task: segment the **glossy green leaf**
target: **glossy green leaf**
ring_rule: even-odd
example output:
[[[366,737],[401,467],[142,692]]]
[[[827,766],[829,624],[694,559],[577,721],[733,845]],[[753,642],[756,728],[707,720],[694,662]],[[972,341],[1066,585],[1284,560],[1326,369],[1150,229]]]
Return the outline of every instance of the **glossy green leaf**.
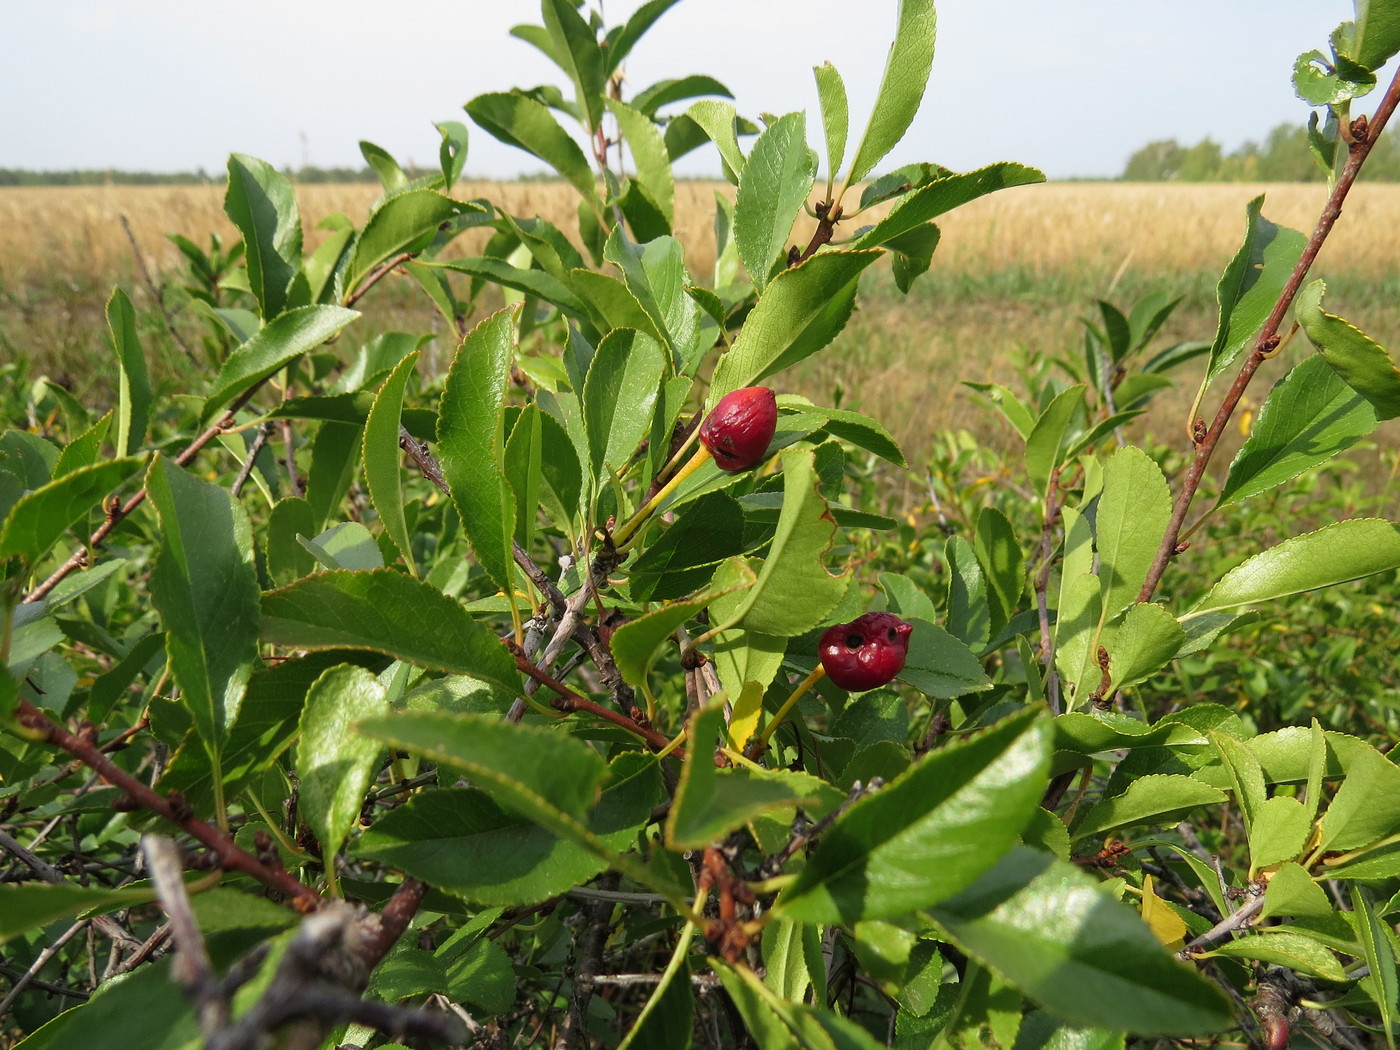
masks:
[[[509,593],[512,587],[513,562],[512,543],[515,531],[515,497],[504,471],[504,406],[514,355],[515,327],[519,312],[517,307],[506,307],[481,322],[465,337],[454,358],[444,386],[438,417],[438,446],[442,470],[476,558],[498,588]]]
[[[36,564],[68,530],[79,523],[108,496],[142,469],[144,459],[132,457],[108,461],[75,470],[26,494],[18,501],[0,526],[0,558],[20,556],[31,566]]]
[[[214,380],[201,412],[201,418],[207,421],[220,409],[253,386],[332,337],[359,315],[356,311],[329,305],[301,307],[286,311],[259,330],[228,357]]]
[[[725,176],[737,185],[745,165],[745,159],[738,143],[736,129],[737,113],[733,104],[707,99],[692,104],[684,115],[703,131],[717,147],[725,169]],[[673,160],[677,154],[672,153]]]
[[[1160,468],[1142,449],[1126,445],[1111,456],[1104,468],[1103,489],[1096,516],[1095,539],[1099,562],[1101,623],[1111,619],[1135,601],[1153,561],[1171,516],[1172,504],[1171,494]]]
[[[837,69],[829,61],[813,69],[820,104],[827,151],[828,182],[836,175],[844,161],[849,128],[849,107],[845,85]]]
[[[569,317],[582,318],[587,317],[587,310],[583,301],[561,280],[542,270],[517,267],[498,259],[483,257],[472,257],[445,261],[433,261],[432,266],[437,269],[464,273],[545,301],[556,306]]]
[[[890,49],[881,84],[869,122],[856,151],[845,181],[849,185],[860,182],[903,137],[917,112],[926,87],[933,60],[936,20],[933,0],[900,0],[895,39]]]
[[[1353,884],[1349,887],[1353,911],[1356,917],[1357,939],[1362,948],[1362,958],[1371,971],[1365,980],[1380,1011],[1383,1032],[1389,1047],[1394,1048],[1394,1025],[1400,1003],[1400,980],[1397,976],[1396,956],[1390,929],[1379,920],[1372,905],[1361,887]]]
[[[1216,506],[1223,506],[1254,496],[1296,477],[1316,465],[1326,462],[1377,428],[1377,416],[1373,407],[1350,387],[1323,356],[1311,356],[1295,367],[1271,390],[1248,437],[1232,463]]]
[[[466,773],[474,784],[511,809],[550,828],[560,815],[580,820],[597,799],[607,767],[602,758],[588,746],[560,732],[514,724],[493,716],[443,712],[405,712],[358,722],[357,731],[367,737]]]
[[[1078,385],[1068,388],[1057,395],[1039,416],[1027,438],[1024,456],[1027,471],[1038,492],[1044,495],[1048,490],[1050,479],[1057,468],[1061,466],[1076,423],[1083,418],[1086,386]]]
[[[1318,852],[1347,851],[1370,845],[1400,832],[1400,771],[1388,758],[1368,746],[1355,758],[1322,819]]]
[[[807,144],[804,113],[790,113],[771,123],[752,147],[738,185],[734,233],[740,256],[757,289],[761,292],[775,263],[785,256],[794,221],[811,192],[815,174],[814,158]]]
[[[627,683],[640,688],[645,686],[649,669],[657,654],[663,647],[673,643],[675,631],[695,616],[717,597],[717,592],[708,592],[686,601],[673,602],[651,610],[624,624],[613,633],[610,646],[619,672]]]
[[[663,13],[671,8],[679,0],[647,0],[637,7],[622,26],[615,37],[610,36],[605,58],[607,71],[612,74],[628,56],[638,41]]]
[[[178,987],[171,974],[170,956],[103,984],[90,1000],[65,1011],[16,1044],[16,1050],[70,1050],[77,1047],[97,1047],[105,1045],[139,1046],[146,1050],[198,1050],[203,1041],[193,1005],[183,996],[171,992]]]
[[[1147,679],[1174,659],[1185,641],[1185,633],[1178,621],[1162,605],[1143,603],[1131,607],[1120,624],[1106,641],[1110,656],[1111,691],[1123,689]]]
[[[520,683],[514,660],[490,631],[473,619],[460,603],[433,586],[393,570],[362,572],[339,570],[311,576],[262,595],[262,640],[301,649],[365,649],[383,653],[420,667],[470,675],[515,693]]]
[[[459,121],[444,121],[434,123],[442,138],[439,150],[440,165],[442,173],[444,192],[450,192],[460,177],[466,160],[468,145],[468,128]]]
[[[728,623],[741,616],[744,629],[776,637],[793,637],[815,627],[825,619],[845,594],[850,580],[850,569],[833,576],[823,562],[834,541],[835,526],[814,474],[814,457],[811,449],[791,448],[781,451],[784,499],[776,530],[752,589],[747,592],[737,610],[726,609],[721,615]]]
[[[205,745],[214,757],[237,713],[251,670],[258,658],[258,588],[250,524],[245,511],[224,489],[199,479],[162,458],[154,462],[147,476],[147,491],[159,515],[163,544],[150,580],[150,594],[167,634],[168,665]]]
[[[114,415],[110,411],[71,440],[62,450],[55,464],[53,476],[59,478],[78,469],[95,465],[102,460]],[[6,518],[9,508],[0,496],[0,521]]]
[[[1297,857],[1302,854],[1312,829],[1312,822],[1303,806],[1297,799],[1284,796],[1275,796],[1267,799],[1255,814],[1249,828],[1251,866],[1255,869],[1265,869]]]
[[[617,121],[636,168],[636,175],[669,224],[674,223],[675,194],[674,177],[662,134],[649,116],[616,99],[607,98],[607,107]]]
[[[1183,619],[1185,620],[1356,579],[1400,567],[1400,526],[1384,520],[1359,518],[1339,522],[1287,540],[1252,557],[1227,573]]]
[[[400,421],[405,387],[416,366],[419,352],[415,350],[403,359],[390,375],[376,397],[365,426],[362,455],[368,492],[385,531],[404,559],[411,574],[417,574],[404,512],[400,439]]]
[[[1006,853],[1031,817],[1046,786],[1049,757],[1049,721],[1030,711],[1008,718],[992,728],[926,754],[904,774],[882,790],[850,807],[824,835],[796,880],[780,897],[774,909],[794,919],[834,924],[885,917],[936,904],[967,888]]]
[[[1334,914],[1334,906],[1321,886],[1311,878],[1299,863],[1289,861],[1279,865],[1270,878],[1265,893],[1265,906],[1260,916],[1264,918],[1283,916],[1316,917],[1326,917]]]
[[[498,140],[526,151],[549,164],[567,180],[588,200],[596,199],[595,176],[582,150],[543,103],[518,92],[502,93],[482,94],[465,104],[466,113],[481,127]]]
[[[81,886],[74,883],[63,882],[52,884],[29,883],[0,885],[0,945],[29,930],[37,929],[63,918],[90,911],[99,913],[146,903],[154,898],[149,888],[114,889],[101,886]]]
[[[118,457],[132,454],[140,448],[145,439],[153,396],[144,354],[137,337],[135,312],[125,292],[118,287],[113,290],[105,309],[112,347],[118,368],[118,400],[114,443]]]
[[[1349,386],[1368,401],[1378,420],[1386,420],[1400,415],[1400,371],[1384,348],[1345,320],[1321,309],[1321,300],[1326,288],[1323,281],[1317,279],[1301,290],[1294,302],[1294,311],[1300,325],[1326,361]]]
[[[908,466],[903,453],[884,426],[872,418],[859,412],[816,405],[800,395],[792,394],[779,394],[777,398],[780,409],[795,410],[804,416],[811,415],[823,420],[821,428],[834,436],[875,454],[900,467]],[[790,421],[782,419],[780,426],[786,427]]]
[[[954,635],[972,650],[980,652],[987,646],[991,636],[991,609],[985,576],[971,544],[960,536],[952,536],[945,542],[944,553],[948,589],[945,607],[947,611],[946,622],[952,626]]]
[[[281,314],[286,304],[287,292],[301,261],[302,227],[293,189],[289,180],[264,161],[234,152],[228,160],[228,179],[223,208],[244,238],[248,279],[264,320],[269,321]]]
[[[721,562],[740,553],[743,547],[744,514],[740,505],[729,493],[720,491],[707,493],[679,509],[675,522],[648,544],[645,550],[628,568],[632,577],[676,573]]]
[[[747,318],[732,348],[720,358],[711,385],[708,403],[711,407],[725,394],[750,385],[817,352],[833,340],[851,317],[858,274],[882,254],[878,251],[824,251],[779,274],[768,286]]]
[[[373,169],[385,191],[391,194],[402,190],[408,183],[408,176],[394,157],[385,149],[369,141],[361,140],[359,144],[360,152],[369,166]]]
[[[373,674],[361,668],[343,665],[329,669],[310,687],[301,716],[296,768],[299,780],[301,813],[318,840],[328,867],[358,821],[382,748],[378,742],[356,734],[351,729],[358,721],[387,713],[388,695],[385,686]]]
[[[830,1011],[791,1001],[776,994],[751,970],[745,966],[728,964],[712,958],[711,964],[743,1019],[746,1028],[761,1050],[880,1050],[884,1045],[853,1021]]]
[[[695,714],[688,729],[686,757],[676,794],[665,823],[666,842],[671,849],[697,849],[718,841],[759,814],[796,805],[809,805],[820,799],[824,784],[813,776],[781,770],[770,771],[744,766],[722,770],[715,768],[715,748],[721,734],[724,712],[723,694],[719,694],[714,701]]]
[[[1276,933],[1255,933],[1230,941],[1211,950],[1199,953],[1204,958],[1219,957],[1245,959],[1285,967],[1296,972],[1330,981],[1342,982],[1346,980],[1346,975],[1336,955],[1324,945],[1305,935],[1281,931]]]
[[[931,913],[969,956],[983,963],[1056,1016],[1076,1025],[1132,1031],[1137,1036],[1199,1034],[1221,1030],[1231,1022],[1230,1010],[1222,995],[1193,969],[1171,957],[1135,911],[1110,898],[1093,878],[1069,864],[1019,846],[961,895],[934,907]]]
[[[593,476],[600,479],[624,468],[650,431],[667,362],[662,348],[656,340],[638,330],[624,328],[612,331],[599,343],[589,369],[583,392],[584,418],[587,430]]]
[[[1184,775],[1147,775],[1133,780],[1122,794],[1101,800],[1090,808],[1074,826],[1073,834],[1076,838],[1095,837],[1121,828],[1173,824],[1198,807],[1223,803],[1228,799],[1223,792]]]
[[[890,213],[857,238],[856,248],[869,248],[890,243],[900,237],[925,228],[932,219],[987,194],[1001,189],[1044,182],[1046,177],[1037,169],[1010,162],[999,162],[971,172],[945,175],[910,192],[891,209]]]
[[[362,284],[380,265],[403,253],[416,254],[432,243],[441,226],[467,210],[481,210],[479,205],[465,205],[431,189],[421,188],[399,193],[391,197],[373,213],[358,237],[344,280],[344,293],[348,295],[360,290]]]
[[[543,23],[552,43],[551,53],[575,85],[577,102],[586,128],[592,133],[601,126],[607,80],[604,55],[594,32],[572,0],[543,0],[541,6]]]
[[[909,650],[904,668],[898,676],[899,680],[913,686],[926,696],[941,699],[952,699],[991,688],[991,683],[976,655],[962,642],[937,625],[924,620],[912,619],[914,629],[909,638]]]
[[[1249,346],[1264,324],[1305,245],[1305,237],[1297,231],[1271,223],[1261,215],[1264,197],[1253,198],[1246,208],[1246,231],[1244,241],[1221,276],[1217,289],[1219,316],[1217,331],[1211,350],[1206,383],[1212,381]]]

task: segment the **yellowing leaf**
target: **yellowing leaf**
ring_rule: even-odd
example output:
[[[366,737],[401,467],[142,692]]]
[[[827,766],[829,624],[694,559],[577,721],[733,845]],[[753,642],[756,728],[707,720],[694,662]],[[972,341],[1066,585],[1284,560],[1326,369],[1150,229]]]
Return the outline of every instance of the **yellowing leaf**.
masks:
[[[1143,882],[1142,916],[1154,934],[1170,952],[1178,950],[1185,945],[1186,924],[1183,919],[1160,897],[1155,893],[1152,876],[1144,874]]]

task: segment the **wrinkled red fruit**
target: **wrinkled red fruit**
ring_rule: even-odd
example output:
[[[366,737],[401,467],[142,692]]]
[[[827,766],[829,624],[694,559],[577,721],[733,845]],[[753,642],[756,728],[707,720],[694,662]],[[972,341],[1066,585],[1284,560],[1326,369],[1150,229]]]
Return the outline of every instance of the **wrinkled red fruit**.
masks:
[[[905,665],[912,625],[887,612],[869,612],[849,623],[835,625],[823,633],[819,643],[819,657],[828,677],[837,685],[850,691],[864,691],[885,685],[898,675]]]
[[[726,472],[739,472],[753,467],[765,459],[775,431],[778,413],[774,391],[766,387],[756,386],[736,390],[724,396],[704,420],[700,429],[700,440],[711,453],[717,465]]]

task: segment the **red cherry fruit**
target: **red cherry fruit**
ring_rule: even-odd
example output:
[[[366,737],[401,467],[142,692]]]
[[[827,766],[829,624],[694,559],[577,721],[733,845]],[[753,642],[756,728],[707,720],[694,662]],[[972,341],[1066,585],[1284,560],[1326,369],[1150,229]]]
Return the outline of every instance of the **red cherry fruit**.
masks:
[[[736,390],[724,396],[704,420],[700,429],[700,440],[711,453],[720,469],[729,472],[739,472],[753,467],[764,460],[775,432],[778,412],[774,390],[766,387],[756,386]]]
[[[821,663],[831,681],[848,691],[864,691],[885,685],[898,675],[905,665],[912,625],[889,612],[869,612],[848,623],[835,625],[824,632],[819,643],[819,654]]]

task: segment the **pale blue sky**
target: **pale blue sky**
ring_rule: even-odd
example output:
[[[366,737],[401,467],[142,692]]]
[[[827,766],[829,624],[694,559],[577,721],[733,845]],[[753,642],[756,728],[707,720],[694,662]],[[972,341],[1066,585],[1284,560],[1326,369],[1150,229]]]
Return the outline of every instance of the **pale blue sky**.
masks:
[[[434,164],[438,139],[431,122],[465,118],[461,103],[482,92],[560,81],[561,75],[529,46],[507,34],[514,23],[539,20],[535,0],[114,0],[0,0],[0,167],[218,171],[231,151],[251,153],[277,165],[359,166],[358,140],[370,139],[406,161]],[[1309,110],[1291,94],[1292,61],[1301,51],[1325,47],[1329,30],[1353,12],[1346,0],[941,0],[933,81],[911,134],[885,166],[925,159],[963,170],[1004,158],[1041,166],[1051,177],[1117,175],[1130,152],[1151,139],[1173,137],[1191,143],[1209,134],[1230,149],[1284,121],[1304,121]],[[805,109],[818,122],[811,67],[828,59],[837,66],[850,90],[853,126],[868,113],[894,27],[896,0],[684,0],[659,21],[627,65],[632,91],[666,77],[705,72],[730,86],[744,115]],[[500,144],[473,126],[467,173],[503,177],[539,168],[534,159]],[[638,0],[604,0],[609,22],[622,21]],[[716,172],[718,164],[710,153],[687,160],[690,173]]]

